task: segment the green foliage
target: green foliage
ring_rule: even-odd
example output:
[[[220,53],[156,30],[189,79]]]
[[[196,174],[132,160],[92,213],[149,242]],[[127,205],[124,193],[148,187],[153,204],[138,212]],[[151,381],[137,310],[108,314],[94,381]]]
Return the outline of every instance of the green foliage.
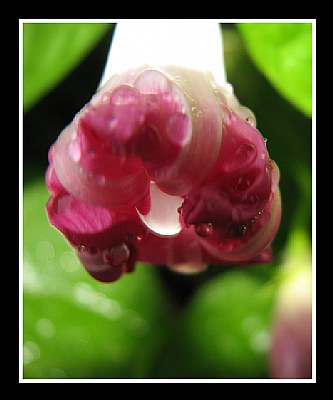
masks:
[[[23,104],[25,111],[29,108],[55,85],[73,68],[81,61],[84,56],[101,37],[111,25],[102,23],[23,23]]]
[[[239,23],[238,27],[246,44],[249,53],[256,65],[265,75],[281,94],[308,116],[311,116],[312,110],[312,23]]]
[[[175,378],[179,376],[189,378],[262,378],[268,376],[267,363],[267,353],[270,337],[270,322],[273,293],[270,287],[265,286],[264,281],[257,278],[245,271],[234,270],[216,278],[200,288],[187,307],[172,337],[161,353],[155,367],[155,374],[163,378]]]
[[[56,229],[50,226],[46,216],[45,207],[48,195],[44,182],[37,180],[24,191],[23,227],[24,243],[23,249],[24,309],[23,354],[25,378],[80,378],[131,377],[143,375],[163,326],[160,316],[164,306],[162,292],[154,268],[143,265],[138,265],[133,275],[126,276],[111,285],[100,283],[91,278],[81,265],[74,252]]]

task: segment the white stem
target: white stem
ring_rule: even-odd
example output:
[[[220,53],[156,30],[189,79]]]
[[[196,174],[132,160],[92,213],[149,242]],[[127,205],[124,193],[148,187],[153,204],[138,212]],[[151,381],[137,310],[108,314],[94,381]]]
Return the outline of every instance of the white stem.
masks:
[[[120,20],[117,24],[101,82],[101,86],[114,74],[146,64],[152,67],[170,65],[175,65],[203,71],[210,71],[219,85],[225,85],[226,79],[223,51],[222,31],[219,24],[213,20],[160,19],[144,20]]]

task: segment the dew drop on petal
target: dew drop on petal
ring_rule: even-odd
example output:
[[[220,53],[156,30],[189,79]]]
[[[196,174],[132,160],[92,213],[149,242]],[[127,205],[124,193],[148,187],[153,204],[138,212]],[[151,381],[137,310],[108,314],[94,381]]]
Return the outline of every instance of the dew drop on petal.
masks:
[[[250,179],[241,176],[239,177],[238,178],[235,186],[235,190],[238,191],[243,191],[247,189],[251,186],[251,182]]]
[[[171,89],[171,85],[166,76],[162,73],[156,70],[145,70],[138,76],[136,80],[134,85],[141,93],[146,94],[153,94],[167,92]]]
[[[97,249],[93,246],[88,246],[81,244],[82,245],[78,245],[76,249],[79,254],[83,254],[92,255],[97,254]]]
[[[106,177],[103,175],[96,175],[95,178],[95,183],[96,183],[100,186],[104,186],[106,183]]]
[[[111,130],[116,128],[117,124],[117,119],[114,117],[110,117],[107,122],[107,124],[109,128],[110,130],[111,128]]]
[[[67,149],[69,157],[75,162],[79,162],[82,156],[81,149],[77,141],[72,141],[68,144],[68,148]]]
[[[113,104],[118,106],[123,105],[133,104],[137,102],[139,97],[139,93],[132,87],[128,85],[123,85],[118,87],[112,92],[111,97],[111,101]]]
[[[210,223],[207,224],[203,223],[195,226],[195,231],[198,236],[203,237],[208,237],[212,235],[213,229],[212,224]]]
[[[138,241],[142,241],[144,239],[144,235],[143,234],[140,234],[136,235],[136,240]]]
[[[189,141],[191,132],[189,119],[186,114],[180,113],[175,113],[169,118],[167,128],[167,133],[170,140],[174,143],[178,145],[184,145]]]
[[[122,244],[115,245],[106,250],[103,255],[104,262],[109,265],[116,266],[120,266],[124,264],[128,261],[130,255],[130,251],[128,247],[125,243],[120,243]]]
[[[254,205],[258,203],[259,201],[259,197],[256,195],[250,195],[249,197],[248,195],[247,202],[249,204]]]
[[[233,155],[226,161],[225,168],[229,171],[231,171],[239,169],[243,167],[253,161],[256,155],[256,149],[254,145],[250,143],[242,143],[237,149]]]
[[[246,225],[242,224],[238,224],[233,226],[229,229],[229,236],[233,238],[238,238],[242,237],[245,233],[247,228]]]
[[[254,117],[250,116],[246,117],[246,122],[250,124],[251,126],[255,127],[256,125],[256,121]]]

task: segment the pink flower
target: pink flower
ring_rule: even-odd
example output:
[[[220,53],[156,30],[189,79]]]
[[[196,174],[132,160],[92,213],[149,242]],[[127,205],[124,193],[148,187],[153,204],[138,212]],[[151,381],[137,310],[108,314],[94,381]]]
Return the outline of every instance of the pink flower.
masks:
[[[118,280],[122,273],[133,271],[136,261],[167,265],[175,271],[188,273],[202,271],[210,263],[241,264],[270,261],[272,257],[270,246],[280,224],[281,204],[278,186],[279,170],[268,154],[265,141],[256,128],[253,114],[239,103],[232,91],[231,85],[225,83],[221,37],[217,24],[203,22],[200,30],[197,23],[172,21],[172,32],[160,27],[162,21],[150,22],[145,30],[139,22],[125,21],[118,25],[100,89],[64,130],[50,150],[46,181],[51,195],[47,207],[50,222],[61,231],[76,250],[83,264],[90,274],[102,281]],[[184,22],[191,35],[184,35]],[[159,35],[150,35],[154,29]]]
[[[211,74],[179,67],[150,68],[143,66],[114,76],[97,92],[90,102],[75,117],[72,123],[66,127],[50,150],[46,180],[51,196],[46,208],[50,222],[63,233],[76,250],[83,264],[91,275],[102,281],[117,280],[123,272],[132,272],[136,261],[174,266],[174,270],[192,270],[202,270],[207,263],[239,263],[266,262],[271,260],[270,245],[279,227],[281,207],[278,185],[279,173],[277,166],[269,157],[264,139],[256,128],[253,115],[238,103],[235,97],[216,84]]]

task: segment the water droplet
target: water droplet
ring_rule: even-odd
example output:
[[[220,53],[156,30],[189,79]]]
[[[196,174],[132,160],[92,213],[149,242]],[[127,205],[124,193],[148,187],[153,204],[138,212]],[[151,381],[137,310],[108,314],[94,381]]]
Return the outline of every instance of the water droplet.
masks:
[[[250,179],[242,177],[239,177],[235,186],[235,190],[238,191],[243,191],[247,189],[251,186],[251,182]]]
[[[103,93],[103,94],[101,98],[101,104],[105,104],[110,103],[111,94],[110,92],[107,92]]]
[[[91,182],[95,181],[96,176],[94,172],[90,171],[86,173],[86,177],[87,181]]]
[[[77,248],[77,252],[80,253],[84,253],[86,248],[86,246],[84,245],[78,245]]]
[[[232,207],[231,212],[231,218],[233,223],[235,223],[239,222],[242,218],[242,210],[240,208]]]
[[[198,236],[203,237],[208,237],[212,235],[213,229],[212,224],[210,223],[207,224],[203,223],[195,226],[195,231]]]
[[[143,94],[168,93],[171,89],[171,85],[168,79],[162,72],[155,70],[149,70],[144,71],[138,75],[134,84],[137,89]]]
[[[229,236],[233,238],[238,238],[242,237],[245,233],[247,228],[246,225],[242,224],[238,224],[231,227],[229,231]]]
[[[256,126],[256,122],[255,118],[251,116],[247,116],[245,120],[246,122],[250,124],[250,125],[254,127]]]
[[[112,130],[113,129],[116,127],[117,123],[117,119],[114,117],[110,117],[107,122],[107,124],[108,128]]]
[[[186,114],[180,113],[175,113],[169,118],[167,126],[167,132],[169,137],[171,141],[177,145],[185,145],[188,141],[190,137],[191,129],[190,123],[189,119]]]
[[[248,195],[247,201],[249,204],[254,205],[257,203],[258,203],[259,199],[260,198],[256,195],[250,195],[249,197]]]
[[[265,144],[266,147],[267,142],[267,138],[263,138],[263,140]]]
[[[94,158],[96,157],[96,153],[94,149],[90,148],[87,150],[87,154],[90,158]]]
[[[93,255],[97,253],[97,251],[96,247],[92,246],[87,246],[82,244],[77,246],[77,252],[80,253],[87,253],[91,255]]]
[[[106,184],[106,177],[103,175],[96,175],[95,180],[95,181],[98,185],[103,186]]]
[[[120,266],[126,263],[128,260],[130,256],[130,251],[128,247],[125,243],[120,243],[122,244],[115,245],[113,246],[109,249],[104,252],[103,257],[105,263],[109,265],[116,266]]]
[[[75,162],[79,162],[81,158],[82,154],[81,149],[77,141],[71,141],[68,145],[67,149],[69,157]]]
[[[256,147],[251,143],[242,143],[237,149],[233,155],[227,160],[225,164],[225,168],[229,171],[231,171],[239,169],[245,166],[250,163],[255,159],[256,153]]]
[[[267,164],[266,162],[265,168],[265,172],[268,174],[270,174],[271,173],[273,169],[273,165],[271,160],[269,160]]]
[[[113,104],[118,106],[125,105],[133,104],[137,102],[139,98],[139,93],[132,87],[128,85],[123,85],[118,87],[112,92],[111,96],[111,100]]]

